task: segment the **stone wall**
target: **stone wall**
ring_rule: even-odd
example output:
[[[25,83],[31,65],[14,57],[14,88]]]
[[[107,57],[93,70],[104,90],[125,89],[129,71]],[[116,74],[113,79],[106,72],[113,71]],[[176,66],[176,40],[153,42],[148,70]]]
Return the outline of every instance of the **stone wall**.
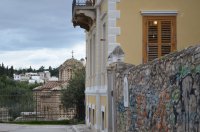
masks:
[[[185,132],[196,132],[200,131],[200,46],[196,46],[194,47],[190,47],[182,51],[173,53],[168,55],[149,63],[137,66],[133,66],[123,69],[123,65],[125,68],[127,64],[121,64],[121,68],[117,68],[119,64],[112,64],[110,69],[113,72],[116,79],[113,80],[112,84],[114,84],[113,89],[113,94],[115,119],[114,123],[116,127],[116,131],[120,132],[149,131],[155,132],[160,131],[165,132],[170,131]],[[126,87],[124,80],[125,76],[127,79],[128,85],[128,107],[125,106],[124,101],[125,97],[124,91]]]

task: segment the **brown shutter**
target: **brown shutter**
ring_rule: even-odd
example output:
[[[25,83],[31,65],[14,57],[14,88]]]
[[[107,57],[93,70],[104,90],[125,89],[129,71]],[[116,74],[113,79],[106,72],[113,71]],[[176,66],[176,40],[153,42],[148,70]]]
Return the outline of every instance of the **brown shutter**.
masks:
[[[170,53],[170,52],[175,50],[176,48],[176,40],[175,42],[176,34],[176,24],[175,15],[174,17],[164,16],[146,16],[144,17],[143,18],[143,62],[146,62],[151,61],[155,59]]]
[[[158,25],[156,25],[152,22],[154,21],[148,21],[148,33],[147,44],[148,42],[147,49],[148,57],[148,61],[151,61],[157,58],[158,58]]]
[[[171,27],[172,23],[171,21],[161,21],[161,44],[162,42],[161,51],[161,56],[163,56],[170,53],[171,51],[171,42],[172,42],[171,40],[172,36],[171,38],[172,33],[171,31],[172,25]]]

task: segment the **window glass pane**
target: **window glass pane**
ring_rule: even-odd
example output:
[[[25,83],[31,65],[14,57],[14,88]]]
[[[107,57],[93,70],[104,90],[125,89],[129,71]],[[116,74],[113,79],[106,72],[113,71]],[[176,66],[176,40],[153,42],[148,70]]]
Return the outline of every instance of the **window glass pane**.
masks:
[[[104,118],[104,112],[102,112],[102,130],[104,130],[104,122],[105,118],[104,120],[105,116]]]

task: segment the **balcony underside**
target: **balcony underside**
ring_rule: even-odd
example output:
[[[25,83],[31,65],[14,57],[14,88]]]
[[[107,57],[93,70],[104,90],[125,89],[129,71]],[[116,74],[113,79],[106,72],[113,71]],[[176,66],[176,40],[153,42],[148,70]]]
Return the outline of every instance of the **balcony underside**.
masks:
[[[73,25],[75,26],[79,26],[84,29],[88,31],[89,31],[92,25],[95,20],[95,10],[93,9],[74,9],[73,19],[72,22],[73,20]]]

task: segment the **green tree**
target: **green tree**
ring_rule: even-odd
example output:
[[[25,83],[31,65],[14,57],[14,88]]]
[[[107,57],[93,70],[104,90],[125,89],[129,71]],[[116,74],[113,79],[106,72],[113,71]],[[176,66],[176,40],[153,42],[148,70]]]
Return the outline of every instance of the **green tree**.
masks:
[[[19,116],[21,112],[30,112],[34,111],[34,101],[32,89],[40,85],[38,84],[28,84],[28,82],[23,82],[15,81],[7,76],[5,75],[0,75],[0,107],[4,107],[9,109],[9,115],[14,119]]]
[[[49,70],[50,73],[52,71],[52,67],[50,65],[48,70]]]
[[[38,70],[38,72],[42,72],[45,71],[45,67],[43,66],[41,66]]]
[[[5,73],[5,68],[3,62],[0,66],[0,75],[4,75]]]
[[[13,78],[14,70],[13,66],[12,65],[9,69],[8,76],[11,78]]]
[[[27,72],[33,72],[33,70],[31,66],[29,67],[31,68],[27,69]]]
[[[84,106],[85,98],[85,93],[84,95],[85,87],[85,68],[81,68],[83,69],[78,69],[74,71],[74,76],[69,80],[69,84],[68,84],[67,88],[62,91],[61,100],[63,104],[66,109],[69,108],[76,108],[77,118],[80,119],[84,119],[85,115],[85,104]]]

